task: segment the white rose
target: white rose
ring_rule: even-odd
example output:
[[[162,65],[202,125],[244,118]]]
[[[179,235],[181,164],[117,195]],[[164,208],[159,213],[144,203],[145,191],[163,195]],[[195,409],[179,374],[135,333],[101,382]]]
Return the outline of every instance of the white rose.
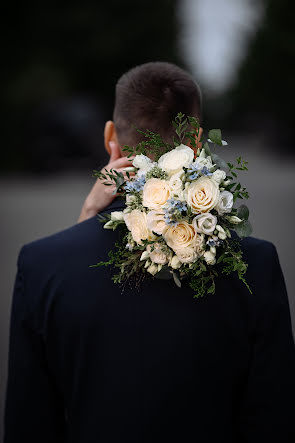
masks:
[[[156,263],[157,264],[161,264],[163,265],[167,263],[169,258],[163,251],[162,249],[162,245],[158,243],[154,243],[153,245],[148,245],[147,247],[147,251],[152,262]]]
[[[211,179],[215,181],[218,185],[226,178],[226,174],[225,171],[218,169],[215,172],[214,170],[212,177],[211,175]]]
[[[128,213],[123,213],[124,220],[127,227],[131,233],[134,240],[137,244],[142,244],[142,240],[153,240],[155,237],[147,227],[147,218],[146,213],[136,209]]]
[[[206,251],[204,254],[204,258],[207,264],[210,265],[214,265],[216,262],[215,254],[214,254],[210,251]]]
[[[184,175],[184,173],[183,168],[182,170],[175,174],[171,176],[170,180],[169,181],[170,190],[173,197],[182,196],[183,192],[183,183],[182,178]]]
[[[193,223],[192,223],[196,231],[196,232],[203,233],[209,235],[213,233],[215,229],[217,221],[217,217],[210,213],[205,213],[198,215],[194,218]]]
[[[231,192],[227,191],[222,191],[220,194],[218,202],[215,208],[217,211],[219,215],[223,215],[223,214],[231,212],[231,211],[233,204],[233,195]]]
[[[138,155],[136,155],[133,161],[133,166],[141,170],[146,172],[150,170],[154,167],[155,164],[153,163],[151,159],[146,156],[142,154]]]
[[[218,201],[220,193],[218,185],[214,181],[207,177],[202,176],[198,179],[187,186],[186,193],[186,198],[187,202],[191,207],[193,213],[202,213],[207,212],[214,208]]]
[[[194,247],[196,243],[196,237],[197,235],[193,226],[185,221],[183,221],[174,226],[167,225],[163,233],[163,236],[168,246],[176,252],[176,250],[182,250],[190,247]]]
[[[154,232],[157,234],[161,235],[166,227],[167,226],[164,217],[164,211],[160,209],[156,210],[152,210],[148,212],[147,217],[147,223],[149,230]]]
[[[183,144],[161,156],[158,162],[158,166],[163,170],[167,172],[169,176],[171,176],[179,171],[184,167],[188,167],[193,161],[194,157],[194,151],[189,147]]]
[[[120,221],[124,219],[123,214],[123,212],[121,211],[115,211],[111,213],[111,220],[114,221]]]
[[[175,251],[180,262],[183,263],[191,263],[195,261],[198,257],[197,251],[193,248],[192,247],[188,247],[183,249]]]
[[[154,178],[152,178],[146,182],[143,189],[143,198],[142,202],[143,206],[147,207],[150,209],[158,209],[165,204],[170,197],[171,193],[169,185],[165,180]]]

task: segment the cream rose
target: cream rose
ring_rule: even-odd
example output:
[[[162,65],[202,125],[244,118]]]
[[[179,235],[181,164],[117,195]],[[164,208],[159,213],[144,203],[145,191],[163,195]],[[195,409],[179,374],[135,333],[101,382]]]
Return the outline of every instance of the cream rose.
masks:
[[[163,265],[167,263],[169,259],[169,257],[164,253],[162,249],[162,245],[158,243],[154,243],[153,245],[148,245],[147,247],[147,251],[152,262],[156,263],[157,264],[161,264]]]
[[[128,213],[123,213],[124,220],[127,227],[131,233],[134,240],[137,244],[142,244],[142,240],[153,240],[155,237],[147,227],[147,217],[146,213],[136,209]]]
[[[217,221],[217,217],[210,213],[204,213],[198,215],[194,218],[193,223],[192,223],[196,231],[196,232],[203,233],[209,235],[213,233],[215,229]]]
[[[160,209],[156,210],[152,210],[148,212],[147,217],[147,225],[149,230],[154,232],[157,234],[161,235],[166,227],[167,226],[164,217],[164,211]]]
[[[231,192],[227,191],[222,191],[220,194],[218,202],[215,209],[216,209],[219,215],[222,215],[226,213],[230,213],[232,209],[233,203],[233,195]]]
[[[194,151],[189,147],[183,144],[182,144],[174,149],[163,155],[162,155],[158,161],[158,166],[163,170],[167,172],[170,177],[174,174],[180,171],[183,167],[187,167],[193,162],[194,156]]]
[[[150,209],[158,209],[165,204],[170,197],[171,193],[169,185],[165,180],[154,178],[152,178],[146,182],[143,189],[143,206],[147,207]]]
[[[183,221],[174,226],[167,226],[163,233],[164,238],[169,247],[171,247],[174,251],[178,250],[182,250],[188,247],[194,247],[196,242],[196,233],[194,227],[190,224],[185,221]]]
[[[201,177],[187,186],[186,193],[187,203],[190,205],[193,213],[204,213],[209,211],[214,208],[218,201],[220,193],[218,185],[214,181],[207,177]]]

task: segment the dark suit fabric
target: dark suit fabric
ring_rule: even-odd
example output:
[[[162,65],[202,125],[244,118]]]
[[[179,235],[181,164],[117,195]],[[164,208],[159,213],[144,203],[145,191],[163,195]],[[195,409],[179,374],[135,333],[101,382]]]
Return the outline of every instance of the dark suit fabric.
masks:
[[[117,237],[117,232],[106,231],[96,217],[59,233],[24,246],[20,252],[11,312],[8,377],[5,414],[5,443],[53,443],[160,442],[237,443],[294,442],[295,364],[295,355],[288,301],[284,280],[275,247],[269,242],[249,238],[242,241],[245,259],[249,264],[247,279],[253,291],[252,296],[235,275],[218,277],[216,294],[196,299],[186,283],[180,290],[173,282],[147,277],[139,291],[127,284],[124,289],[111,282],[111,268],[89,268],[98,261],[105,260]],[[119,208],[120,202],[116,201],[108,210]]]

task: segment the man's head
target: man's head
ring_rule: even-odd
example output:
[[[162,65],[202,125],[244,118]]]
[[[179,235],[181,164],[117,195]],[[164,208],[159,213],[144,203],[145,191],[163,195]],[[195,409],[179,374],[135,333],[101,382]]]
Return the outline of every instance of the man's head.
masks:
[[[136,67],[125,73],[117,82],[116,89],[115,104],[113,118],[114,122],[107,122],[105,134],[109,140],[115,140],[121,146],[126,144],[134,146],[142,140],[141,134],[136,131],[135,127],[144,130],[148,129],[156,133],[160,133],[165,141],[172,142],[172,138],[175,134],[172,123],[178,112],[193,116],[201,119],[201,94],[199,86],[187,72],[173,64],[162,62],[151,62]]]

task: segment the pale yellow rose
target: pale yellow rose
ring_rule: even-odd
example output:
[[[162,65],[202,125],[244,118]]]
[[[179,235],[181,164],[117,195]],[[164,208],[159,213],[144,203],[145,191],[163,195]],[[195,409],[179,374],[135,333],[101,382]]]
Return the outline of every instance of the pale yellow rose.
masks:
[[[149,230],[154,232],[157,234],[161,235],[166,227],[167,226],[164,217],[164,212],[161,208],[156,210],[152,210],[148,212],[147,217],[147,223]]]
[[[196,242],[196,235],[197,235],[193,226],[185,221],[183,221],[174,226],[167,226],[163,233],[163,236],[168,246],[174,250],[174,251],[178,250],[182,250],[188,247],[194,247]]]
[[[186,196],[187,202],[190,206],[193,213],[204,213],[209,211],[215,207],[218,202],[220,193],[219,188],[216,182],[207,177],[203,176],[198,179],[187,186],[186,192]]]
[[[156,238],[148,228],[147,223],[147,217],[146,213],[136,209],[128,213],[124,213],[123,217],[126,225],[129,230],[130,231],[135,242],[142,245],[142,240],[152,240]]]
[[[143,206],[147,207],[150,209],[160,209],[167,201],[170,197],[171,193],[169,185],[165,180],[154,178],[152,178],[146,182],[143,189]]]

